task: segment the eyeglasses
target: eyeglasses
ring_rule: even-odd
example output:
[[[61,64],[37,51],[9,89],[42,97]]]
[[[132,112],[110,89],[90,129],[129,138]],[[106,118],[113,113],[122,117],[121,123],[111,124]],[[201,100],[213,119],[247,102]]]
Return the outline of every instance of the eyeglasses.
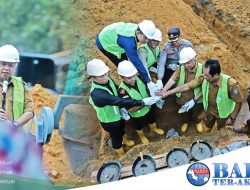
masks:
[[[12,68],[16,66],[16,63],[12,63],[0,62],[0,67],[4,67],[7,66],[8,68]]]

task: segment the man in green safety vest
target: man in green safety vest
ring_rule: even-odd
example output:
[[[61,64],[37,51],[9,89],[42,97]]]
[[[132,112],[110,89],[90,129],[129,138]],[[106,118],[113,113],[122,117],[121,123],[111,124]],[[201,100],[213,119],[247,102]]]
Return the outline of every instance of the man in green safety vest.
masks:
[[[130,23],[126,23],[122,22],[114,23],[105,27],[96,37],[96,44],[99,50],[114,63],[117,68],[120,61],[126,60],[130,60],[137,69],[142,78],[142,80],[146,83],[151,95],[155,95],[156,87],[155,83],[151,81],[151,79],[148,75],[147,71],[143,64],[139,58],[137,52],[137,43],[139,42],[145,44],[148,40],[153,38],[156,28],[154,23],[150,20],[144,20],[138,24]]]
[[[13,46],[8,44],[0,47],[0,89],[2,93],[2,96],[0,96],[0,101],[1,99],[2,106],[0,110],[0,122],[2,121],[11,123],[14,127],[23,127],[28,121],[34,117],[34,106],[30,95],[27,87],[21,78],[12,76],[19,61],[19,53],[17,49]]]
[[[133,146],[134,142],[128,139],[125,134],[124,127],[124,121],[121,116],[120,109],[124,107],[145,106],[145,105],[149,106],[154,104],[160,99],[156,97],[146,97],[142,99],[138,100],[133,100],[130,98],[123,99],[118,96],[117,87],[113,81],[108,74],[109,69],[103,61],[99,59],[93,59],[87,63],[87,72],[90,77],[92,81],[92,85],[90,91],[90,97],[89,101],[97,113],[97,117],[103,129],[109,133],[112,143],[112,147],[115,149],[119,156],[121,156],[125,154],[122,144],[129,146]]]
[[[206,115],[205,124],[203,127],[204,131],[207,132],[211,130],[215,123],[217,123],[218,130],[226,125],[233,125],[240,110],[242,105],[242,96],[237,81],[231,77],[225,74],[221,74],[221,67],[219,61],[214,59],[210,59],[205,62],[203,69],[203,74],[189,82],[168,91],[162,91],[161,93],[162,97],[167,97],[168,95],[186,91],[201,86],[202,90],[202,95],[203,107],[205,111]]]
[[[141,100],[150,96],[148,92],[145,84],[137,74],[138,71],[130,61],[123,61],[119,63],[118,68],[118,74],[122,77],[122,81],[119,87],[119,96],[123,98],[130,98],[136,100]],[[142,143],[146,145],[150,143],[148,139],[145,135],[142,129],[148,125],[149,125],[150,131],[163,136],[164,132],[162,129],[157,128],[156,121],[156,106],[154,105],[150,106],[142,105],[140,106],[135,106],[129,109],[128,110],[133,123],[137,133]]]
[[[153,82],[156,82],[157,78],[157,62],[159,58],[160,52],[160,43],[162,40],[162,35],[161,31],[157,28],[155,31],[155,33],[152,39],[149,39],[147,43],[141,45],[141,46],[137,51],[139,57],[147,71],[149,76]],[[157,85],[159,89],[162,89],[163,85],[161,81],[162,80],[158,80],[156,84],[156,87]]]
[[[177,84],[177,86],[181,86],[185,83],[189,82],[194,79],[199,77],[202,73],[202,64],[198,63],[196,59],[196,52],[190,47],[184,47],[180,52],[180,57],[179,62],[180,66],[177,69],[173,74],[166,84],[163,89],[163,92],[169,90],[173,85]],[[196,124],[196,128],[198,132],[202,132],[203,131],[202,124],[201,124],[203,108],[202,103],[202,98],[201,98],[197,100],[195,98],[200,92],[201,94],[201,86],[186,91],[181,93],[176,93],[176,101],[178,105],[182,106],[187,102],[191,100],[189,104],[193,103],[193,107],[195,105],[192,109],[186,110],[188,112],[181,113],[183,118],[182,123],[181,130],[183,133],[187,130],[190,120],[193,120]]]

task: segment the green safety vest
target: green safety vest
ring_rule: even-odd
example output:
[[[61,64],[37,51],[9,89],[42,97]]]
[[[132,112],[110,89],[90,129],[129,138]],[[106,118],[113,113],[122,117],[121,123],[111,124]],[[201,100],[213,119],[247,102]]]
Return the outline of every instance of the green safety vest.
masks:
[[[99,34],[99,40],[103,48],[110,53],[114,54],[118,58],[120,59],[121,58],[121,54],[125,53],[125,50],[117,44],[118,35],[121,35],[127,37],[135,37],[135,32],[139,25],[131,23],[117,22],[119,23],[114,23],[105,27]]]
[[[118,106],[107,105],[103,107],[97,107],[94,103],[90,95],[89,102],[93,107],[95,110],[97,114],[97,116],[100,122],[104,123],[108,123],[118,121],[121,119],[120,110]],[[118,96],[117,90],[115,85],[111,78],[109,78],[109,83],[111,87],[112,91],[110,91],[107,87],[97,84],[93,82],[90,90],[90,94],[94,89],[99,89],[107,91],[110,94],[116,96]]]
[[[24,97],[25,91],[24,84],[21,78],[19,77],[14,77],[14,76],[12,77],[13,81],[13,86],[14,84],[13,93],[13,98],[12,96],[13,106],[12,110],[14,120],[16,120],[22,116],[24,112]]]
[[[235,106],[235,102],[231,99],[228,96],[228,82],[229,78],[231,78],[230,76],[223,74],[221,74],[222,80],[222,84],[219,88],[216,99],[216,101],[218,109],[219,117],[222,118],[227,118],[233,111]],[[203,102],[203,106],[205,111],[207,111],[208,105],[209,84],[209,82],[205,79],[204,79],[202,84]]]
[[[144,44],[140,47],[144,47],[147,51],[148,52],[147,59],[147,67],[148,69],[153,66],[156,61],[157,63],[157,59],[160,52],[160,46],[157,46],[155,50],[155,52],[153,52],[153,50],[149,47],[147,43],[145,44]]]
[[[124,82],[121,83],[119,87],[124,89],[129,95],[132,99],[137,100],[141,100],[145,98],[149,97],[149,94],[147,93],[146,86],[139,78],[140,77],[136,77],[136,84],[139,90],[139,92],[133,88],[129,88]],[[134,112],[129,112],[130,116],[136,118],[141,117],[145,115],[149,112],[150,108],[150,106],[145,106],[140,109]]]
[[[177,86],[183,85],[185,82],[185,68],[183,64],[180,67],[181,71],[180,69],[180,79],[178,81]],[[196,71],[195,78],[198,78],[202,73],[203,69],[203,65],[201,63],[197,63],[197,67]],[[199,87],[194,88],[194,94],[195,96],[199,94],[201,91],[201,86],[197,86]],[[176,93],[176,96],[180,98],[181,97],[181,93]],[[202,98],[200,98],[197,103],[202,103]]]

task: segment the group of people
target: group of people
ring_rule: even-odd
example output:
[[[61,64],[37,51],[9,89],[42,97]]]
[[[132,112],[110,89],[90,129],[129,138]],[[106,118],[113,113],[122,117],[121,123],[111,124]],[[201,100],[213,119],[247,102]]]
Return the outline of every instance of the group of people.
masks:
[[[179,113],[186,114],[189,116],[187,120],[183,120],[181,131],[185,132],[188,128],[191,118],[196,124],[196,128],[197,132],[209,132],[216,122],[219,129],[227,125],[233,125],[240,110],[242,105],[242,96],[237,81],[231,77],[221,72],[221,66],[218,60],[214,59],[209,59],[203,64],[199,63],[196,57],[196,53],[191,42],[180,37],[180,28],[174,27],[167,30],[168,41],[160,50],[160,43],[162,40],[162,33],[151,20],[144,20],[138,24],[119,22],[107,26],[96,36],[96,44],[98,48],[117,68],[117,72],[121,77],[122,81],[118,88],[108,74],[109,68],[101,59],[94,59],[88,62],[87,67],[87,72],[92,81],[90,93],[90,103],[96,111],[99,120],[103,129],[109,133],[112,141],[112,146],[120,156],[125,154],[122,145],[133,146],[135,142],[128,139],[124,131],[124,110],[128,112],[129,117],[133,123],[136,131],[140,139],[143,144],[148,144],[149,140],[145,135],[142,129],[147,126],[154,132],[159,135],[163,135],[164,131],[156,126],[156,103],[170,95],[175,94],[177,103],[180,107]],[[240,132],[250,133],[250,129],[236,129],[235,132]],[[200,114],[205,111],[205,120]],[[137,48],[138,41],[143,45]]]

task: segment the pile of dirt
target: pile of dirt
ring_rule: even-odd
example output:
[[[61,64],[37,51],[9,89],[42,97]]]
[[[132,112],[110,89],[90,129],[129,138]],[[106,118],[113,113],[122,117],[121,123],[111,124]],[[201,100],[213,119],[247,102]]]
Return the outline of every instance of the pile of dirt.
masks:
[[[81,181],[81,180],[72,174],[70,166],[68,160],[63,147],[61,138],[57,130],[54,130],[51,139],[49,143],[43,146],[43,154],[44,168],[45,172],[50,178],[53,182],[63,184],[74,184]],[[47,106],[53,109],[55,105],[57,100],[57,96],[51,94],[44,88],[39,84],[36,84],[30,91],[30,93],[32,97],[34,103],[36,116],[39,117],[40,112],[42,107]],[[60,126],[64,125],[63,124],[63,117],[60,122]],[[34,125],[32,129],[34,133],[35,131],[35,127]]]
[[[166,32],[169,27],[176,26],[180,27],[181,31],[182,37],[191,41],[198,54],[198,58],[200,62],[204,62],[207,58],[215,58],[219,59],[222,65],[223,72],[233,76],[239,81],[240,86],[244,89],[246,89],[246,78],[249,78],[249,59],[242,58],[242,52],[249,57],[249,35],[246,36],[249,26],[249,12],[244,3],[249,4],[249,0],[240,0],[236,1],[230,0],[217,1],[201,0],[169,0],[167,1],[153,0],[129,1],[125,0],[108,0],[99,0],[95,1],[85,1],[84,3],[80,1],[75,1],[71,7],[74,20],[77,24],[76,31],[76,38],[85,38],[89,40],[84,49],[85,53],[90,59],[99,57],[108,63],[112,69],[112,74],[116,79],[117,75],[113,65],[109,60],[98,51],[95,45],[95,38],[99,31],[107,25],[116,22],[132,22],[137,23],[145,19],[150,19],[154,21],[156,25],[163,33],[163,38],[162,47],[166,39]],[[200,2],[204,3],[209,2],[211,6],[218,7],[217,15],[223,11],[224,15],[232,13],[237,18],[234,23],[238,24],[245,36],[235,37],[238,41],[237,45],[233,41],[230,45],[224,41],[228,39],[229,44],[232,38],[227,38],[229,31],[225,30],[229,27],[225,24],[221,25],[217,32],[211,29],[210,24],[204,19],[208,14],[210,9],[203,8]],[[241,48],[238,50],[232,50],[229,46],[236,46]],[[200,16],[196,15],[192,9],[199,10]],[[216,18],[216,23],[222,19],[223,18]],[[225,36],[223,39],[219,36]],[[230,34],[233,36],[234,32]]]

